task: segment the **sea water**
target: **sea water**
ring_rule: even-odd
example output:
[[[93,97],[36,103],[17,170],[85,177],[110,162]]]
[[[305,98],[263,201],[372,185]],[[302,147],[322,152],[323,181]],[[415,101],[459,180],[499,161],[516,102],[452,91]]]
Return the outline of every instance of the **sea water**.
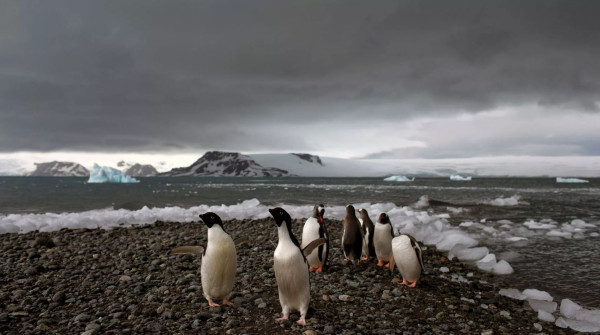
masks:
[[[344,205],[351,204],[369,209],[373,221],[383,211],[389,212],[398,229],[413,233],[422,240],[449,249],[449,254],[485,268],[485,261],[494,258],[494,264],[508,264],[515,272],[504,277],[509,286],[520,289],[534,288],[551,293],[557,300],[568,298],[587,308],[600,308],[600,198],[600,179],[587,178],[589,184],[558,184],[554,178],[474,178],[470,181],[452,181],[447,178],[419,178],[407,183],[387,182],[380,178],[142,178],[138,184],[89,184],[85,178],[18,177],[0,177],[0,233],[22,233],[33,230],[49,231],[64,228],[108,228],[120,225],[151,224],[157,220],[190,222],[198,220],[197,214],[210,209],[226,218],[256,218],[269,217],[266,207],[283,206],[295,217],[309,216],[313,204],[322,203],[326,206],[325,218],[341,220],[345,214]]]

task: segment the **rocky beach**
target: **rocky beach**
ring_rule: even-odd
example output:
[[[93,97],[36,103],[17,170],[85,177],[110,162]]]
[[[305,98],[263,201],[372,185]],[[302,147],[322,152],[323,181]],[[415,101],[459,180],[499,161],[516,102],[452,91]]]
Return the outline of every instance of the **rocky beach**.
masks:
[[[397,271],[392,275],[387,269],[376,267],[376,260],[356,266],[344,264],[340,247],[341,221],[326,219],[331,240],[330,267],[325,273],[311,273],[311,308],[308,314],[306,327],[297,326],[298,313],[292,313],[289,321],[278,323],[272,319],[280,316],[281,311],[273,268],[273,252],[277,243],[277,229],[272,219],[226,221],[223,226],[233,238],[247,237],[247,241],[237,246],[238,266],[235,286],[231,298],[234,306],[209,307],[203,296],[199,271],[202,258],[189,255],[168,255],[171,249],[180,245],[206,245],[206,226],[201,223],[156,222],[150,225],[105,229],[85,229],[0,235],[0,334],[140,334],[145,333],[168,334],[277,334],[281,333],[332,334],[571,334],[575,332],[536,319],[537,315],[525,301],[513,300],[498,294],[499,289],[510,287],[510,277],[494,276],[455,260],[449,260],[432,246],[424,246],[425,272],[415,289],[397,285],[401,278]],[[293,224],[296,236],[301,237],[302,219]]]

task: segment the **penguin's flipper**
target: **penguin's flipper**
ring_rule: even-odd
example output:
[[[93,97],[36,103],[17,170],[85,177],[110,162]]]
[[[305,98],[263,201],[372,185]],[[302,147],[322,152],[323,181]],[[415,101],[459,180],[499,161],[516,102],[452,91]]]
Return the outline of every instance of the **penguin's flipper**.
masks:
[[[305,247],[302,250],[303,254],[305,255],[309,255],[314,249],[328,241],[328,239],[324,238],[320,238],[315,240],[314,240]]]
[[[204,255],[205,248],[201,246],[182,246],[172,249],[169,254],[171,255],[178,254]]]
[[[404,234],[406,235],[410,238],[411,244],[414,249],[418,259],[419,263],[421,267],[421,272],[424,272],[424,263],[422,257],[422,251],[418,242],[414,237],[408,234]]]
[[[394,265],[395,267],[395,259],[393,255],[392,256],[391,258],[390,256],[389,264],[389,268],[391,273],[393,273]]]

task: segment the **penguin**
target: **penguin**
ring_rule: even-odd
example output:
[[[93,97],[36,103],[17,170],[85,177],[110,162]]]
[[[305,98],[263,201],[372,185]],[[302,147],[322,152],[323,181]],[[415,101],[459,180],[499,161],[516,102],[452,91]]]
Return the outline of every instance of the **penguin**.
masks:
[[[342,246],[345,258],[344,261],[356,262],[357,266],[360,261],[362,250],[364,236],[363,236],[359,220],[357,218],[355,208],[351,205],[346,206],[346,215],[343,221]]]
[[[401,234],[392,239],[392,246],[393,256],[390,261],[390,270],[393,274],[394,265],[396,263],[403,280],[399,285],[406,285],[413,288],[416,286],[421,274],[424,270],[422,255],[422,251],[418,243],[415,238],[408,234]]]
[[[325,224],[323,218],[324,210],[324,205],[320,204],[314,206],[312,216],[307,219],[303,227],[301,248],[307,245],[311,242],[319,238],[324,238],[328,241],[323,245],[319,246],[318,249],[311,253],[306,255],[307,260],[310,267],[309,270],[312,271],[322,272],[327,264],[329,249],[329,240]]]
[[[282,309],[282,317],[274,320],[277,321],[288,320],[290,311],[299,311],[301,315],[296,324],[306,326],[306,315],[310,301],[310,285],[308,264],[304,254],[309,254],[317,247],[325,242],[325,238],[320,238],[311,242],[302,250],[299,244],[291,229],[291,216],[283,209],[278,207],[269,209],[270,214],[272,215],[278,228],[278,243],[274,252],[274,269],[276,280],[278,287],[279,298]]]
[[[356,211],[360,214],[361,218],[359,219],[361,223],[364,236],[363,248],[362,253],[362,260],[367,260],[371,257],[375,257],[376,256],[374,247],[373,243],[374,229],[374,225],[368,214],[367,209],[361,209]]]
[[[171,250],[170,254],[189,254],[202,255],[201,270],[200,268],[202,288],[204,295],[208,302],[209,306],[214,307],[219,306],[213,299],[222,299],[222,305],[233,306],[229,299],[234,285],[237,262],[236,249],[235,244],[230,235],[225,232],[221,218],[216,214],[212,212],[207,212],[199,216],[208,228],[207,241],[206,250],[201,246],[183,246]]]
[[[375,251],[378,262],[377,266],[382,266],[385,264],[382,262],[389,262],[393,256],[392,253],[391,242],[394,235],[392,226],[388,216],[386,213],[381,213],[376,223],[374,228],[373,241]],[[384,266],[389,268],[389,263]]]

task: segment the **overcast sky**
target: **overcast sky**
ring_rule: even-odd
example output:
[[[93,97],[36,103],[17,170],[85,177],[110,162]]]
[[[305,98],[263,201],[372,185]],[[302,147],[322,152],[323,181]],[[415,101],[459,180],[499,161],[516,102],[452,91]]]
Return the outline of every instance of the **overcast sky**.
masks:
[[[0,155],[21,152],[141,153],[165,155],[199,155],[211,149],[247,152],[309,152],[328,156],[382,158],[453,158],[510,155],[543,156],[600,156],[600,1],[359,1],[4,1],[0,2]]]

